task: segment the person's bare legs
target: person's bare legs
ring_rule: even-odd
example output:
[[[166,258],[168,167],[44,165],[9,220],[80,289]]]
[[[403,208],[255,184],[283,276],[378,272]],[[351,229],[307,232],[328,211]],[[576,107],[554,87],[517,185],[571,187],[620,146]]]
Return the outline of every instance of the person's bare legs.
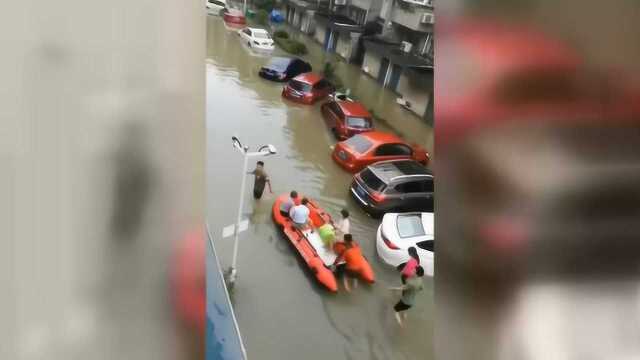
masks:
[[[359,287],[358,286],[359,281],[358,280],[355,276],[353,279],[354,285],[353,284],[354,288],[355,288]]]
[[[346,291],[349,292],[351,291],[350,287],[349,287],[347,275],[345,275],[347,274],[343,275],[343,283]]]
[[[399,325],[399,326],[403,327],[403,323],[401,314],[399,312],[395,312],[395,317]]]

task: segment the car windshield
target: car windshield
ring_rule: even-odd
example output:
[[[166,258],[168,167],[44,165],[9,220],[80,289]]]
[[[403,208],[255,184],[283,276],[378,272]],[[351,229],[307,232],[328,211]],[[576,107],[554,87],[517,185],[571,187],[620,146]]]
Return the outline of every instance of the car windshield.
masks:
[[[371,148],[372,144],[367,138],[361,135],[356,135],[352,137],[345,141],[345,144],[349,146],[349,147],[362,154],[366,152]]]
[[[270,35],[268,33],[264,32],[254,32],[254,37],[260,39],[270,39]]]
[[[407,215],[399,215],[397,219],[397,227],[399,235],[402,238],[421,236],[425,235],[424,227],[423,227],[421,215],[417,214],[411,214]]]
[[[368,187],[375,191],[382,191],[386,185],[383,181],[374,174],[371,170],[367,168],[367,169],[363,170],[360,175],[361,178]]]
[[[292,89],[297,90],[303,92],[310,92],[312,87],[311,86],[311,85],[304,83],[300,81],[295,80],[291,80],[289,83],[289,85]]]
[[[265,67],[267,68],[279,71],[285,71],[290,62],[290,60],[286,58],[273,58],[269,64]]]
[[[370,128],[370,119],[363,117],[347,117],[346,120],[347,126],[354,128]]]

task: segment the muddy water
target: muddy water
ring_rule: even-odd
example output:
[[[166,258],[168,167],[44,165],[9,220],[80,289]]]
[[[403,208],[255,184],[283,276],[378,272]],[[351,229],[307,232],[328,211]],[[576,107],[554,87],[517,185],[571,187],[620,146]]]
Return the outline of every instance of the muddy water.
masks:
[[[256,54],[240,43],[238,36],[225,28],[220,18],[209,16],[207,30],[207,137],[208,219],[223,267],[230,265],[233,244],[231,238],[220,239],[221,228],[234,222],[240,188],[242,158],[231,145],[231,136],[236,135],[254,150],[260,145],[270,143],[278,149],[278,154],[263,159],[272,180],[274,195],[266,193],[262,200],[254,201],[250,195],[252,179],[248,178],[247,198],[243,206],[245,215],[251,222],[250,228],[241,235],[238,264],[238,280],[233,296],[237,316],[250,359],[432,359],[433,280],[425,278],[425,290],[421,293],[404,329],[398,327],[393,317],[392,307],[398,296],[386,288],[399,285],[398,273],[378,259],[375,248],[375,233],[380,221],[367,217],[349,197],[348,188],[351,176],[340,169],[330,158],[330,148],[335,142],[326,129],[319,112],[319,104],[312,106],[297,105],[281,99],[282,84],[265,81],[257,76],[257,69],[268,60],[269,55]],[[352,232],[372,265],[379,281],[373,286],[362,285],[351,293],[342,292],[332,295],[318,287],[289,244],[277,231],[270,218],[270,208],[276,195],[294,189],[316,199],[332,214],[338,214],[342,207],[348,208],[352,215]],[[349,76],[368,91],[365,100],[387,98],[388,94],[376,94],[374,81],[354,69],[350,70],[344,65],[338,71],[350,71]],[[402,118],[414,129],[409,133],[429,148],[431,132],[423,121],[413,116]],[[310,55],[307,59],[316,67],[322,63],[319,48],[309,40]]]

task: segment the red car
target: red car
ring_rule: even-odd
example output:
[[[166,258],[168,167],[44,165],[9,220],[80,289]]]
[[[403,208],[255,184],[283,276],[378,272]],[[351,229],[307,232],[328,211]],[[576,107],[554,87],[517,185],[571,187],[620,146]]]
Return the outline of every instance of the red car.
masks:
[[[342,167],[350,172],[357,172],[369,165],[380,161],[406,159],[412,159],[426,166],[429,161],[429,155],[424,148],[417,145],[409,145],[398,137],[392,134],[375,131],[355,135],[344,141],[337,143],[332,154],[332,158]]]
[[[243,12],[241,10],[237,9],[225,9],[224,12],[223,18],[225,22],[225,23],[229,24],[238,25],[245,25],[246,23],[246,19]]]
[[[333,100],[326,103],[321,106],[321,111],[327,124],[338,140],[344,140],[361,133],[373,131],[374,129],[372,117],[368,110],[364,107],[362,103],[354,101],[348,101]]]
[[[282,92],[282,96],[290,100],[305,104],[312,104],[317,101],[326,97],[335,91],[335,88],[325,79],[321,76],[315,73],[308,72],[299,75],[290,80],[284,87]]]

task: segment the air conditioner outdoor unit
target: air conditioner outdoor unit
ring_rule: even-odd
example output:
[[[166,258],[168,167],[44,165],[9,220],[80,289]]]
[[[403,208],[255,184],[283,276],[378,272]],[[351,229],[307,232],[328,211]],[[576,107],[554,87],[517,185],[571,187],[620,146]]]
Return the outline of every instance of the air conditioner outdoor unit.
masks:
[[[346,0],[334,0],[334,5],[338,6],[342,6],[346,5]]]
[[[423,24],[434,24],[435,20],[435,15],[431,13],[423,13],[420,22]]]
[[[402,41],[401,46],[402,51],[409,53],[411,50],[413,44],[409,42],[405,41]]]
[[[408,3],[425,6],[433,7],[433,0],[402,0]]]

